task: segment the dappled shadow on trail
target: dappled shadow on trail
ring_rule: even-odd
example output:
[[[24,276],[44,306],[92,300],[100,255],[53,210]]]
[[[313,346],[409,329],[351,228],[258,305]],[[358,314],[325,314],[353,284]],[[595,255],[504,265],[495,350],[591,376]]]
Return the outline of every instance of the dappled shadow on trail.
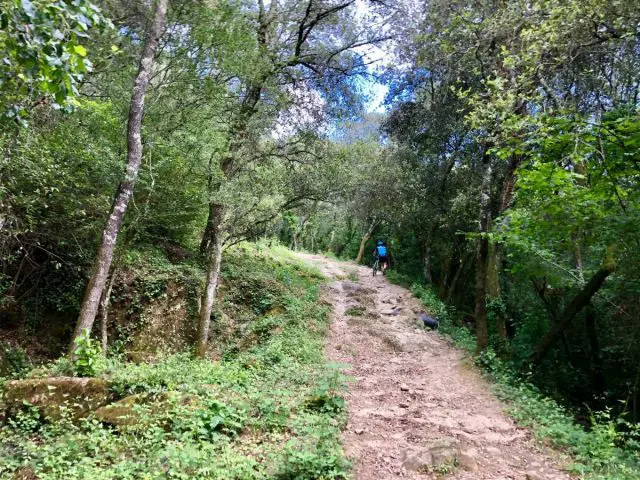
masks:
[[[331,260],[318,255],[299,254],[304,260],[317,266],[326,275],[334,280],[327,289],[326,298],[333,306],[332,323],[325,354],[330,361],[348,364],[345,373],[354,378],[346,395],[349,411],[349,420],[343,436],[346,452],[354,463],[355,477],[359,480],[402,478],[418,479],[443,478],[471,480],[558,480],[571,478],[558,467],[563,461],[557,453],[548,451],[532,440],[529,431],[520,427],[504,413],[505,406],[494,397],[487,382],[477,373],[465,353],[452,346],[444,337],[421,328],[415,314],[422,307],[407,289],[391,284],[382,276],[372,277],[370,268]]]

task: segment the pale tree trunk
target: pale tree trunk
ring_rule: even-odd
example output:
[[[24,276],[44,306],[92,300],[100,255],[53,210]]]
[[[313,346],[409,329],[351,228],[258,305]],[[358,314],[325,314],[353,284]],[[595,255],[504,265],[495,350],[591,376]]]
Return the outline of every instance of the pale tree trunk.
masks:
[[[217,204],[212,207],[210,222],[211,228],[207,231],[210,236],[207,249],[207,260],[206,283],[200,304],[198,335],[196,350],[196,354],[200,357],[206,357],[212,310],[215,302],[220,272],[222,255],[223,233],[223,224],[225,209],[222,204]]]
[[[301,237],[304,232],[305,227],[307,223],[310,218],[310,214],[309,216],[303,216],[299,221],[294,231],[292,239],[292,243],[291,247],[293,251],[298,251]]]
[[[210,211],[202,247],[206,251],[207,264],[206,269],[207,273],[205,290],[202,295],[199,332],[196,351],[199,356],[205,356],[207,347],[211,311],[214,303],[220,270],[223,238],[227,234],[223,221],[225,207],[214,197],[220,186],[210,191],[212,207]],[[281,69],[286,67],[276,61],[270,68],[266,68],[248,85],[242,99],[238,113],[231,119],[228,133],[229,141],[229,151],[219,164],[226,180],[230,180],[234,175],[235,164],[241,149],[247,145],[250,120],[256,114],[263,87],[269,78],[274,76]],[[322,11],[317,12],[311,2],[309,2],[306,16],[301,21],[296,43],[293,49],[297,63],[301,47],[307,42],[310,32],[318,24],[318,20],[346,8],[351,2]],[[264,0],[258,0],[257,42],[258,48],[263,58],[267,60],[271,59],[268,40],[269,27],[271,22],[271,16],[277,8],[277,2],[270,3],[270,13],[266,11]],[[310,20],[312,11],[316,20]]]
[[[115,279],[117,275],[116,269],[114,269],[109,279],[107,287],[104,291],[100,303],[100,318],[101,340],[102,353],[106,356],[108,344],[108,318],[110,303],[110,298]]]
[[[117,239],[137,177],[142,157],[141,127],[144,110],[145,95],[148,87],[157,47],[165,26],[169,0],[157,0],[154,10],[153,22],[146,38],[140,60],[139,69],[133,85],[128,121],[128,150],[125,177],[118,187],[93,265],[92,274],[87,287],[69,349],[72,355],[75,345],[75,339],[82,335],[85,330],[91,331],[93,326],[112,261]]]
[[[329,243],[328,244],[327,251],[332,252],[334,242],[335,238],[335,230],[331,230]]]
[[[478,229],[480,236],[477,243],[476,258],[475,314],[476,328],[477,353],[483,352],[488,347],[488,332],[486,299],[487,287],[487,277],[488,239],[483,235],[489,232],[491,225],[491,194],[492,166],[490,157],[485,153],[483,160],[483,167],[480,197],[480,204],[478,225]]]
[[[200,247],[201,252],[205,255],[206,273],[205,287],[200,300],[198,334],[196,342],[196,355],[200,357],[206,357],[210,329],[211,315],[216,298],[222,259],[222,252],[223,238],[226,233],[224,223],[225,207],[216,197],[222,186],[222,182],[214,182],[210,173],[208,189],[210,195],[208,216]],[[220,162],[220,168],[226,181],[233,177],[234,160],[240,149],[253,109],[259,98],[260,88],[255,86],[250,92],[246,101],[251,102],[243,104],[239,117],[231,129],[230,134],[231,142],[229,151]]]
[[[208,217],[199,250],[204,254],[206,267],[206,275],[205,286],[200,300],[198,334],[196,342],[196,355],[202,358],[206,356],[210,329],[211,315],[216,298],[222,259],[222,252],[223,238],[226,233],[224,224],[225,206],[219,203],[216,197],[222,186],[220,182],[214,184],[210,178],[209,185],[209,191],[210,197]],[[240,139],[244,137],[249,116],[241,118],[232,129],[230,135],[232,141],[229,152],[219,163],[225,180],[231,179],[233,175],[234,157],[239,151],[241,143]]]
[[[358,264],[362,263],[364,256],[366,244],[370,238],[378,224],[378,220],[374,216],[374,218],[369,227],[362,237],[361,240],[359,250],[356,259],[356,263]]]

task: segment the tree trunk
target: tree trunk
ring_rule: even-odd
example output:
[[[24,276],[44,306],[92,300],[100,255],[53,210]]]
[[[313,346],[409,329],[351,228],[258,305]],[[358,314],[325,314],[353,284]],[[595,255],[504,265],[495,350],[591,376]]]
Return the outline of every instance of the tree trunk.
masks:
[[[430,285],[433,284],[433,273],[431,258],[431,246],[433,235],[435,232],[435,224],[434,226],[430,226],[424,243],[423,271],[423,276],[426,283]]]
[[[472,259],[472,252],[468,252],[463,255],[463,257],[459,260],[459,264],[451,281],[447,287],[446,294],[446,303],[452,303],[453,296],[455,293],[459,279],[461,278],[463,272],[466,270],[468,262]]]
[[[69,349],[72,355],[76,340],[86,330],[91,331],[96,315],[111,265],[119,231],[137,178],[142,156],[141,126],[144,110],[145,95],[147,90],[157,48],[165,26],[169,0],[158,0],[155,5],[153,17],[153,23],[145,41],[136,78],[133,86],[128,119],[128,144],[127,163],[125,177],[118,187],[96,257],[93,264],[92,274],[87,287],[76,326]]]
[[[206,284],[200,304],[198,336],[196,350],[196,354],[201,357],[206,357],[208,343],[212,309],[215,301],[219,278],[221,264],[222,250],[223,222],[225,209],[223,205],[219,204],[214,204],[211,212],[212,216],[210,219],[211,229],[207,230],[210,237],[208,242],[207,261]]]
[[[489,257],[487,269],[488,276],[487,283],[489,297],[496,302],[501,302],[500,274],[503,267],[503,261],[504,247],[502,243],[496,242],[492,242],[489,249]],[[505,177],[502,184],[498,214],[501,215],[508,209],[512,202],[516,179],[515,173],[521,162],[521,157],[513,155],[507,169]],[[497,335],[503,339],[507,339],[506,320],[504,311],[501,309],[495,312]]]
[[[102,353],[105,357],[106,355],[108,344],[108,316],[110,304],[110,298],[113,286],[117,273],[116,269],[114,268],[109,279],[107,287],[104,291],[100,303],[100,318],[101,340]]]
[[[202,295],[199,316],[199,323],[196,354],[201,357],[206,356],[210,328],[211,314],[217,290],[222,259],[222,252],[223,238],[225,234],[224,222],[225,206],[214,200],[216,193],[221,189],[222,183],[214,183],[211,176],[208,185],[210,195],[208,220],[203,236],[200,247],[206,258],[206,284]],[[239,108],[237,115],[231,121],[229,131],[229,151],[220,161],[220,168],[226,180],[230,180],[234,175],[234,164],[238,153],[246,141],[250,120],[256,112],[256,106],[260,100],[263,86],[271,73],[267,70],[257,77],[249,86]],[[260,0],[259,5],[258,30],[258,46],[266,56],[267,50],[267,34],[268,20],[265,14],[264,2]]]
[[[311,215],[307,215],[301,217],[298,222],[294,231],[292,241],[292,248],[295,252],[299,250],[301,238],[304,233],[305,226],[311,217]],[[304,240],[303,245],[304,247]]]
[[[534,352],[530,358],[530,362],[534,364],[540,363],[545,357],[555,343],[561,336],[564,331],[570,324],[573,319],[583,308],[589,304],[592,298],[603,285],[607,277],[615,271],[616,267],[612,252],[608,251],[601,267],[592,277],[579,293],[575,296],[558,317],[558,320],[553,325],[548,333],[544,336],[536,347]]]
[[[475,314],[476,328],[477,353],[480,353],[487,349],[488,343],[487,306],[486,307],[487,277],[488,239],[485,234],[489,232],[491,225],[491,194],[492,166],[490,157],[485,152],[483,160],[483,167],[480,197],[480,207],[478,225],[478,229],[480,236],[477,243],[476,256]]]
[[[486,294],[487,270],[488,240],[481,237],[478,242],[476,254],[476,275],[475,298],[475,315],[476,327],[477,353],[483,352],[488,347],[488,328],[487,317]]]
[[[199,249],[202,256],[206,257],[207,253],[209,250],[209,243],[213,237],[212,233],[214,226],[212,223],[215,215],[213,211],[215,207],[215,203],[211,202],[209,205],[209,209],[206,226],[204,231],[202,237]]]
[[[208,189],[211,196],[207,221],[200,247],[206,259],[206,280],[200,303],[198,335],[196,345],[196,355],[203,357],[207,354],[211,315],[216,296],[222,259],[222,252],[223,238],[225,234],[224,222],[225,206],[214,200],[222,185],[220,182],[214,183],[210,177]],[[230,180],[234,174],[234,164],[235,158],[242,146],[246,136],[249,121],[255,112],[255,108],[260,98],[263,83],[265,79],[261,78],[257,83],[250,87],[241,107],[238,116],[234,121],[229,132],[230,142],[229,151],[220,161],[220,168],[226,180]]]
[[[374,218],[365,234],[362,236],[358,253],[356,259],[356,263],[358,264],[362,263],[364,256],[366,244],[370,238],[378,224],[377,220],[374,216]]]
[[[603,364],[596,326],[594,308],[590,305],[586,308],[585,323],[585,331],[589,342],[590,350],[590,362],[593,387],[597,393],[602,393],[605,389],[605,381]]]
[[[497,302],[501,302],[501,295],[500,278],[499,274],[502,268],[503,250],[503,245],[492,241],[489,249],[488,272],[487,285],[489,297]],[[495,313],[497,335],[501,338],[507,339],[506,320],[503,309],[499,308]]]

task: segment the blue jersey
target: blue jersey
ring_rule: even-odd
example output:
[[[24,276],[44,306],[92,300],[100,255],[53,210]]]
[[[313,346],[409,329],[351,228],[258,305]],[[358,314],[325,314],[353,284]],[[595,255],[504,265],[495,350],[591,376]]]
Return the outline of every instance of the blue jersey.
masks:
[[[387,255],[387,247],[385,246],[377,246],[376,249],[377,249],[377,253],[379,257],[386,257]]]

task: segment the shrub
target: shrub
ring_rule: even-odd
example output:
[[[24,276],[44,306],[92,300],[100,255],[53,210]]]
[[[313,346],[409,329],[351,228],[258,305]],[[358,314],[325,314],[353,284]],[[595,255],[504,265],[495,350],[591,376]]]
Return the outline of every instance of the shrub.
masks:
[[[15,378],[19,378],[25,375],[32,367],[31,363],[25,351],[21,348],[17,346],[13,347],[3,341],[0,345],[0,377]]]
[[[89,377],[97,375],[101,366],[102,354],[100,346],[98,342],[90,338],[89,331],[85,329],[82,334],[75,339],[74,360],[75,371],[76,375],[83,377]]]

